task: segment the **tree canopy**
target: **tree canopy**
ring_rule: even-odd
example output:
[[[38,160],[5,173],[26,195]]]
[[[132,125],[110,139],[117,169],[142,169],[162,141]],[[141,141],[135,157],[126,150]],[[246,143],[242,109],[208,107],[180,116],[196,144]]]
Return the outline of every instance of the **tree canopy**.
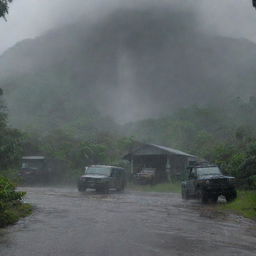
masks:
[[[8,12],[9,8],[9,3],[13,2],[11,1],[13,0],[0,0],[0,17],[6,18],[5,17],[5,16]]]

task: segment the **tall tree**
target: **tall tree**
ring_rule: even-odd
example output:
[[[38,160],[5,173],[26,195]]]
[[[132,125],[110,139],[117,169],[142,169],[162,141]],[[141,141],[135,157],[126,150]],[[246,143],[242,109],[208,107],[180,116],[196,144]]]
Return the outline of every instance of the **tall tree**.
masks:
[[[6,18],[5,17],[5,16],[8,12],[9,8],[9,3],[13,2],[11,1],[13,0],[0,0],[0,17]]]
[[[1,88],[0,89],[0,164],[0,171],[15,167],[17,166],[21,157],[22,151],[21,145],[22,135],[17,129],[15,129],[8,127],[8,120],[7,109],[4,103],[2,98],[3,92]]]

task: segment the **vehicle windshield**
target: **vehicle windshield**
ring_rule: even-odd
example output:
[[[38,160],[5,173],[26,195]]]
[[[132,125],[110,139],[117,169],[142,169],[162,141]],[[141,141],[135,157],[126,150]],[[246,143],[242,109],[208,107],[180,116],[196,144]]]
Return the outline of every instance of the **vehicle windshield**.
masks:
[[[88,167],[86,171],[85,170],[85,174],[94,174],[101,175],[110,176],[111,172],[111,168],[109,167]]]
[[[211,175],[217,175],[221,174],[221,172],[219,168],[217,167],[207,167],[203,168],[197,168],[197,172],[198,176]]]
[[[21,168],[24,169],[33,169],[37,170],[38,169],[42,169],[43,167],[43,161],[39,160],[29,160],[31,161],[27,160],[29,161],[23,161],[22,164]]]

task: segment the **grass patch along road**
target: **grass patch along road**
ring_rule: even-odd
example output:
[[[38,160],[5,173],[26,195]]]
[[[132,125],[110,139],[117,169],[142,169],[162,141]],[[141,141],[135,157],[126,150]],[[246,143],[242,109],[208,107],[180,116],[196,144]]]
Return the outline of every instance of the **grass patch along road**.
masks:
[[[232,211],[238,214],[240,214],[248,218],[255,219],[256,221],[256,191],[239,191],[238,194],[238,196],[236,200],[230,203],[226,204],[220,206],[220,209],[223,210]]]
[[[128,189],[134,190],[136,191],[153,192],[169,192],[180,193],[181,189],[181,187],[180,183],[161,183],[163,184],[149,185],[144,185],[130,184],[128,185]]]
[[[21,218],[23,218],[31,214],[32,212],[32,206],[29,204],[18,202],[16,202],[11,205],[7,206],[5,210],[0,212],[0,228],[4,227],[8,225],[14,224]]]

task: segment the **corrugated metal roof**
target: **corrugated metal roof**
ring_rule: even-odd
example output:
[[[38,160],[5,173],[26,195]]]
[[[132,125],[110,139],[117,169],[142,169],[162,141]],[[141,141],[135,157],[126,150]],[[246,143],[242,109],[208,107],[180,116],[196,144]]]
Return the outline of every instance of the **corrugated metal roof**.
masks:
[[[42,160],[46,158],[43,156],[25,156],[21,158],[24,160]]]
[[[138,148],[131,153],[129,153],[123,157],[125,158],[129,157],[131,154],[136,155],[136,151],[138,155],[144,155],[143,153],[139,153],[139,151],[142,151],[148,147],[151,147],[155,149],[155,150],[159,150],[164,152],[168,154],[176,155],[180,155],[190,157],[196,157],[196,156],[186,153],[182,151],[167,147],[154,144],[144,144],[144,145]],[[149,153],[145,153],[145,155],[149,155]]]
[[[119,168],[123,169],[124,168],[116,166],[104,165],[90,165],[85,167],[96,167],[109,168],[118,168],[121,169]]]
[[[154,144],[147,144],[147,145],[155,147],[167,152],[171,153],[172,154],[182,155],[194,157],[196,156],[189,154],[182,151],[167,147]]]

